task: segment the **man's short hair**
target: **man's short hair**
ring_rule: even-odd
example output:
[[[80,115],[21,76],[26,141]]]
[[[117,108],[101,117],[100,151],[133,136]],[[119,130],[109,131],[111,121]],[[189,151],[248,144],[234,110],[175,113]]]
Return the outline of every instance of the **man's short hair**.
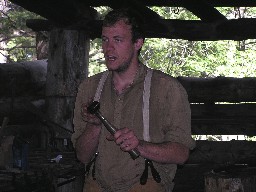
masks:
[[[139,14],[132,10],[128,8],[124,8],[120,9],[115,9],[111,11],[106,15],[104,20],[103,21],[103,27],[108,27],[112,26],[119,21],[122,20],[128,25],[131,25],[132,37],[132,41],[135,42],[136,42],[136,40],[141,38],[144,40],[145,37],[144,34],[142,27],[142,20],[139,15]]]

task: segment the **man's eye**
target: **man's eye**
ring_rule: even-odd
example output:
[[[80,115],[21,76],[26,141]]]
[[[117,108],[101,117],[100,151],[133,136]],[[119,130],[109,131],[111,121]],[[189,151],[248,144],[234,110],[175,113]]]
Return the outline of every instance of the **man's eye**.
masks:
[[[106,38],[102,38],[102,42],[107,42],[109,40]]]
[[[119,39],[115,39],[116,42],[121,42],[123,40]]]

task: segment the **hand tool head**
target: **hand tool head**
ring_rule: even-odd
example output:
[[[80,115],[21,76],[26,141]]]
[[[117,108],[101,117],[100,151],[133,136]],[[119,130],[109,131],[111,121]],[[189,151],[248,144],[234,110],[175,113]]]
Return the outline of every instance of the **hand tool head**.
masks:
[[[100,108],[100,103],[97,101],[93,101],[87,108],[88,112],[92,114],[95,114]]]

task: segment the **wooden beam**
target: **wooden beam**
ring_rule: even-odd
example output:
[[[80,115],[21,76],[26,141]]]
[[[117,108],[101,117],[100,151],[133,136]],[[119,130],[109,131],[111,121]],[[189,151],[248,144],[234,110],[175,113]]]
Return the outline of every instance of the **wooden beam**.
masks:
[[[141,4],[139,1],[135,0],[121,0],[123,1],[117,0],[112,0],[107,2],[109,2],[109,4],[107,5],[113,9],[117,9],[125,7],[126,8],[131,8],[138,16],[141,20],[141,22],[146,24],[149,23],[161,33],[168,31],[168,27],[161,22],[162,18],[160,15],[146,6]]]
[[[136,0],[140,3],[146,6],[157,6],[176,7],[183,7],[185,3],[186,4],[196,4],[202,2],[201,0]],[[256,7],[256,3],[255,0],[242,0],[244,1],[238,0],[203,0],[203,2],[207,3],[215,7]],[[104,0],[93,0],[91,1],[87,1],[90,6],[98,7],[99,6],[106,6],[108,5],[108,1]]]
[[[53,23],[58,26],[64,26],[71,25],[76,22],[80,21],[81,19],[85,19],[89,20],[95,18],[97,14],[97,11],[85,3],[81,3],[81,1],[69,1],[65,0],[45,1],[35,1],[31,2],[30,0],[12,0],[11,2],[23,7],[24,8],[29,11],[33,12],[45,18],[49,19]]]
[[[115,0],[97,1],[78,1],[58,0],[52,1],[48,0],[42,1],[34,1],[32,2],[28,0],[11,0],[11,2],[21,6],[29,11],[33,12],[49,20],[57,26],[62,27],[66,27],[78,23],[84,22],[88,24],[89,21],[95,18],[98,14],[96,10],[91,7],[96,6],[101,6],[105,5],[109,6],[113,8],[118,8],[124,6],[130,6],[142,13],[144,18],[148,19],[157,25],[162,28],[165,27],[161,22],[153,22],[158,19],[158,14],[148,8],[150,6],[178,6],[187,8],[189,10],[204,21],[210,22],[215,21],[223,20],[226,18],[215,9],[219,2],[222,6],[236,7],[249,6],[256,7],[256,3],[252,0],[244,1],[235,1],[229,0],[228,3],[223,0],[217,0],[213,1],[205,0],[188,0],[158,1],[153,0],[149,1],[139,0],[133,1],[125,0],[119,1]]]
[[[256,18],[245,18],[247,19],[240,18],[242,19],[223,20],[216,22],[208,23],[210,22],[204,22],[197,20],[170,20],[164,19],[160,21],[162,25],[167,26],[165,27],[169,29],[166,31],[160,31],[152,25],[148,24],[146,26],[146,36],[149,38],[161,38],[180,39],[184,39],[194,41],[200,40],[201,41],[205,41],[228,40],[237,40],[256,39]]]
[[[256,39],[256,19],[252,18],[247,19],[237,19],[224,21],[214,22],[210,23],[197,20],[175,20],[159,19],[152,22],[147,22],[144,27],[145,29],[145,34],[147,38],[161,38],[178,39],[182,39],[194,41],[206,41],[229,40],[237,40]],[[90,20],[92,21],[87,21],[76,23],[70,26],[66,26],[65,29],[76,30],[83,30],[92,38],[98,38],[101,36],[101,32],[102,20]],[[53,23],[46,20],[27,20],[27,26],[35,31],[45,31],[49,30],[54,27]]]
[[[191,104],[192,118],[192,135],[239,135],[256,136],[256,121],[255,123],[256,115],[256,104],[243,104],[233,105],[227,104],[219,105],[215,105],[215,107],[211,107],[207,105],[199,105]],[[12,102],[11,98],[7,99],[0,99],[0,121],[2,121],[5,116],[11,117],[10,122],[11,125],[16,125],[38,123],[38,122],[45,123],[50,126],[54,126],[61,130],[63,128],[56,123],[48,119],[48,118],[45,114],[45,99],[37,100],[36,101],[36,97],[26,98],[22,97],[18,97]],[[32,108],[32,104],[28,105],[31,100],[36,106]]]
[[[126,8],[130,8],[132,9],[139,14],[140,14],[143,19],[147,20],[151,19],[152,20],[156,20],[161,18],[161,16],[159,14],[152,10],[147,7],[139,2],[140,1],[134,0],[121,0],[123,1],[117,0],[112,0],[108,1],[105,2],[108,2],[107,6],[111,7],[113,9]]]
[[[203,0],[198,0],[198,2],[196,3],[191,3],[191,0],[188,0],[189,1],[185,1],[187,2],[183,4],[183,8],[184,7],[195,15],[199,18],[202,20],[200,21],[209,22],[215,22],[221,20],[227,20],[227,18],[223,15],[216,9],[212,6],[211,6]]]
[[[195,135],[241,135],[256,136],[256,104],[217,104],[213,105],[201,104],[191,104],[192,118],[192,134]]]
[[[239,19],[233,19],[226,21],[218,23],[218,25],[216,25],[216,31],[221,35],[223,39],[227,39],[231,36],[232,36],[234,40],[241,40],[250,39],[254,39],[256,38],[255,33],[256,35],[256,19],[254,18],[241,18]]]
[[[201,119],[197,119],[192,117],[192,124],[191,126],[193,135],[238,135],[255,136],[256,134],[256,123],[252,122],[252,118],[248,123],[247,118],[244,119],[238,118],[238,121],[235,117],[233,118],[227,119],[221,118],[223,119],[212,119],[214,118],[209,119],[202,117]]]
[[[188,161],[186,162],[189,164],[215,164],[224,165],[231,164],[229,165],[236,164],[248,164],[255,165],[256,159],[256,142],[250,141],[217,141],[219,142],[211,141],[203,141],[197,140],[196,143],[196,147],[191,153]]]
[[[210,5],[214,7],[256,7],[256,3],[255,0],[137,0],[137,2],[145,6],[156,6],[177,7],[182,7],[185,5],[199,4],[199,3],[203,2]],[[35,6],[39,7],[42,6],[46,8],[49,8],[52,4],[56,9],[56,5],[57,5],[63,8],[64,7],[71,7],[72,9],[73,3],[67,0],[55,0],[54,2],[50,0],[40,1],[36,1],[32,2],[28,0],[9,0],[12,2],[25,8],[32,8]],[[76,3],[80,5],[81,6],[93,6],[91,7],[105,6],[109,5],[110,2],[111,4],[111,0],[91,0],[81,1],[75,0],[74,3]],[[123,1],[119,1],[120,4]]]
[[[182,77],[178,77],[179,82],[180,81],[187,91],[189,96],[189,101],[192,103],[203,103],[226,102],[231,102],[235,103],[242,102],[256,102],[256,83],[255,78],[251,77],[241,78],[223,77],[211,78],[200,78]]]

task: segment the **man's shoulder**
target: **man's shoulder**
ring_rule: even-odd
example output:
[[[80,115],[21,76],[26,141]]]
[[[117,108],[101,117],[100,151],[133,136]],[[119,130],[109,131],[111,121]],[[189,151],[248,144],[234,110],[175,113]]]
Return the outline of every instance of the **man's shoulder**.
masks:
[[[152,78],[152,86],[153,94],[159,94],[163,96],[164,96],[165,94],[167,99],[169,94],[174,95],[187,95],[186,90],[179,80],[178,79],[163,72],[158,70],[154,70]]]
[[[174,77],[159,70],[155,70],[154,68],[153,72],[152,81],[153,89],[157,90],[157,91],[170,92],[174,91],[178,91],[178,90],[182,92],[186,90],[185,89],[181,82],[177,79],[179,78]]]
[[[82,83],[88,84],[89,83],[98,83],[101,78],[103,74],[104,73],[108,72],[106,71],[102,72],[101,72],[97,74],[91,76],[84,79]]]
[[[172,83],[170,84],[174,83],[177,84],[175,83],[179,83],[179,81],[177,80],[178,79],[168,74],[156,69],[152,69],[153,71],[153,77],[152,75],[153,80],[158,82],[161,83],[159,82],[169,83],[167,84]]]
[[[94,86],[98,85],[99,82],[103,74],[104,73],[108,72],[106,71],[103,72],[99,73],[98,73],[89,77],[85,78],[81,83],[80,86],[84,87],[84,86],[88,87],[86,86]]]

